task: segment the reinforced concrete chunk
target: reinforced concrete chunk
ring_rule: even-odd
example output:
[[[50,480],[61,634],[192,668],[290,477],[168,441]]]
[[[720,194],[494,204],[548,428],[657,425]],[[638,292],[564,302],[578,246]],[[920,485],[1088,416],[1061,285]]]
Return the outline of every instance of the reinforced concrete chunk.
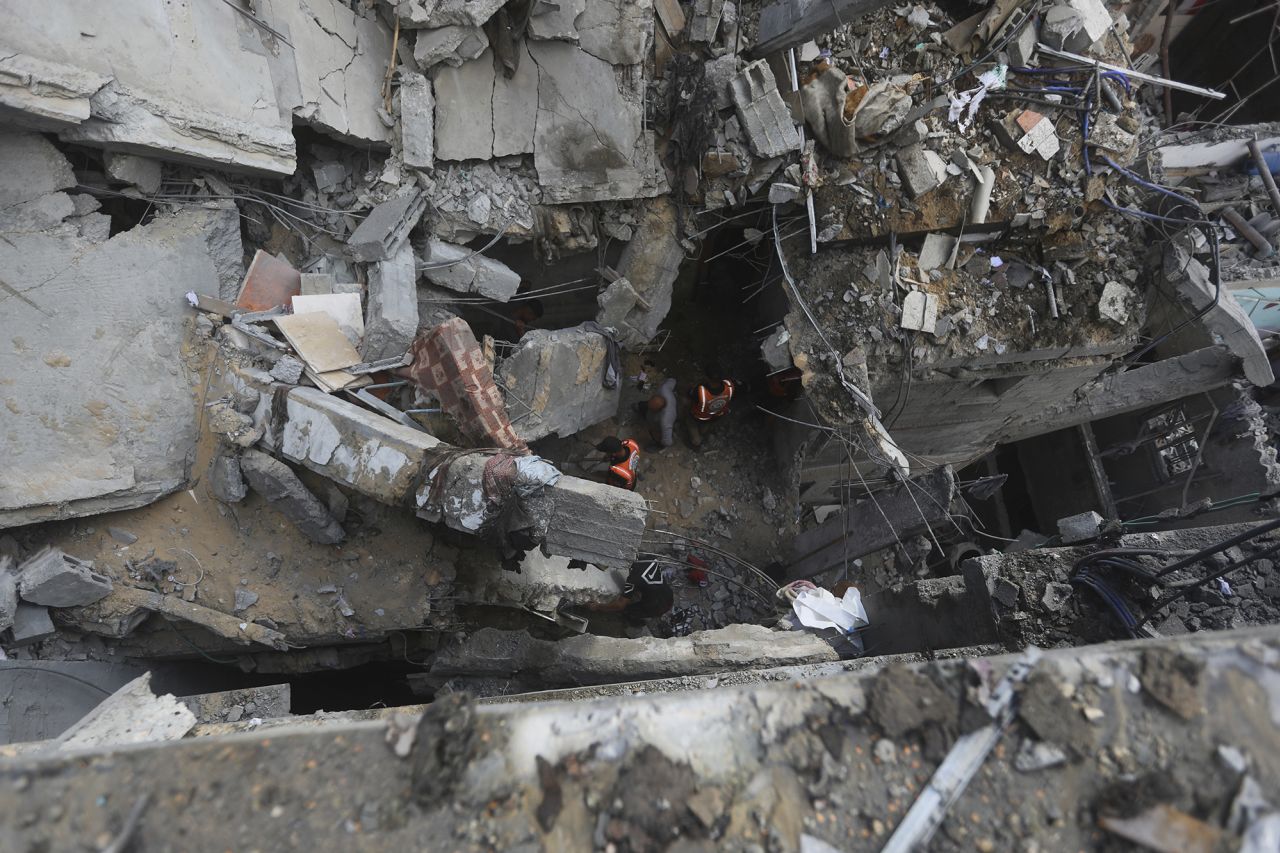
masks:
[[[288,466],[262,452],[250,449],[245,451],[241,459],[241,467],[245,477],[254,490],[261,494],[308,538],[322,544],[334,544],[342,541],[346,534],[329,512],[325,504],[313,495]]]
[[[921,145],[915,144],[900,149],[897,153],[900,176],[913,198],[917,198],[939,186],[947,177],[946,164],[942,157],[932,150],[926,149]]]
[[[736,112],[753,151],[758,156],[767,158],[780,156],[799,149],[800,139],[791,115],[778,90],[774,76],[764,60],[757,60],[747,66],[731,83],[731,92]]]
[[[110,578],[92,571],[91,564],[82,562],[54,548],[46,547],[21,565],[19,586],[21,597],[30,603],[54,607],[70,607],[89,605],[102,599],[112,592],[112,582]]]
[[[621,382],[611,389],[604,388],[601,380],[608,355],[607,341],[599,334],[579,327],[554,331],[532,330],[526,333],[513,353],[501,363],[499,374],[506,394],[506,408],[518,436],[527,443],[552,434],[565,437],[616,415],[621,392]]]
[[[431,169],[434,164],[434,124],[435,102],[430,82],[421,74],[410,74],[403,79],[399,90],[400,108],[399,130],[401,139],[402,158],[405,165],[412,168]]]
[[[196,715],[176,698],[170,694],[155,695],[150,686],[151,672],[146,672],[119,689],[56,739],[53,749],[67,750],[126,745],[180,739],[196,725]]]
[[[546,546],[551,553],[576,559],[599,566],[628,567],[636,557],[645,526],[647,507],[642,497],[636,493],[604,484],[571,477],[564,477],[547,489],[553,507],[546,537]]]
[[[419,322],[414,254],[411,245],[406,242],[390,260],[377,263],[370,271],[368,304],[366,313],[364,338],[360,351],[361,357],[367,362],[400,356],[407,352],[417,331]]]
[[[427,242],[420,267],[422,274],[433,284],[463,293],[475,293],[504,303],[515,295],[520,285],[520,276],[500,261],[476,254],[472,250],[431,237]]]
[[[425,70],[442,63],[455,68],[461,66],[463,62],[477,58],[482,55],[489,46],[488,39],[483,30],[479,26],[452,25],[433,29],[420,30],[417,35],[414,50],[414,57],[419,67]]]
[[[670,309],[674,284],[685,256],[676,228],[676,210],[670,199],[664,196],[649,201],[645,205],[633,238],[623,251],[618,263],[618,270],[637,296],[634,306],[627,311],[620,320],[606,313],[604,295],[600,299],[601,311],[597,322],[615,329],[619,341],[624,347],[635,348],[651,341],[657,334],[660,326]]]
[[[19,601],[14,616],[14,622],[12,626],[13,643],[20,646],[39,642],[53,636],[57,633],[49,614],[47,607]]]
[[[1092,540],[1099,535],[1104,518],[1095,511],[1089,511],[1057,520],[1057,525],[1060,537],[1065,544],[1072,544]]]

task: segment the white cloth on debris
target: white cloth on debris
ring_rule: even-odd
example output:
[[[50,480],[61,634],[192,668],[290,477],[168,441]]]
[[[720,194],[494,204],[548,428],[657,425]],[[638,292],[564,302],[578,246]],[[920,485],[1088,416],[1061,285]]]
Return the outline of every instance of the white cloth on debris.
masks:
[[[803,626],[816,629],[835,628],[847,633],[870,623],[862,603],[860,593],[856,588],[851,587],[845,591],[843,599],[838,599],[828,590],[820,588],[804,590],[797,595],[793,602],[793,610]]]

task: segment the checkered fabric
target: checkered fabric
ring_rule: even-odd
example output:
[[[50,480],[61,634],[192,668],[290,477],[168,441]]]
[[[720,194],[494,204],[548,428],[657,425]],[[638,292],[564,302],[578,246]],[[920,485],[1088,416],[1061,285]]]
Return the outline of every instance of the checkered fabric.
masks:
[[[440,400],[443,409],[454,418],[463,434],[478,444],[526,452],[527,446],[516,434],[507,416],[503,395],[493,380],[492,372],[469,325],[460,318],[453,318],[428,330],[419,332],[410,349],[413,358],[409,368],[413,381]]]

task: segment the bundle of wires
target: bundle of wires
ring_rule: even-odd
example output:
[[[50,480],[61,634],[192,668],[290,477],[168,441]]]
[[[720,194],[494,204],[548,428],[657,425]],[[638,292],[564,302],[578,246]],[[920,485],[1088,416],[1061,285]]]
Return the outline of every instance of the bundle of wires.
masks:
[[[1140,559],[1168,557],[1168,552],[1162,549],[1122,548],[1105,549],[1085,556],[1076,562],[1068,579],[1073,586],[1090,590],[1112,614],[1129,637],[1152,636],[1145,625],[1157,614],[1176,601],[1196,590],[1258,560],[1280,553],[1280,541],[1238,558],[1226,560],[1225,564],[1186,580],[1175,580],[1172,575],[1191,569],[1234,547],[1248,543],[1280,528],[1280,520],[1273,520],[1221,541],[1168,564],[1156,566],[1144,565]],[[1137,616],[1120,590],[1121,581],[1127,580],[1137,583],[1145,592],[1154,586],[1164,590],[1141,616]]]

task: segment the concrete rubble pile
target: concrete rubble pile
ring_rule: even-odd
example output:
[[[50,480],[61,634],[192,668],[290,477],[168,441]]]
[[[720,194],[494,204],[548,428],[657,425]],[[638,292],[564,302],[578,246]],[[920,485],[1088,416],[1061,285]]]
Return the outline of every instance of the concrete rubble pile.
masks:
[[[1161,826],[1253,851],[1279,836],[1273,699],[1280,616],[1280,468],[1268,315],[1280,302],[1280,125],[1174,121],[1169,91],[1214,101],[1226,93],[1179,81],[1156,43],[1158,9],[1095,0],[1001,0],[980,6],[874,0],[227,0],[189,4],[122,0],[101,16],[62,0],[32,10],[0,0],[0,433],[0,682],[14,702],[0,717],[1,836],[14,849],[161,847],[164,829],[215,847],[330,846],[338,829],[356,846],[586,849],[1077,849],[1110,834],[1159,850]],[[1261,701],[1247,728],[1224,711]]]

